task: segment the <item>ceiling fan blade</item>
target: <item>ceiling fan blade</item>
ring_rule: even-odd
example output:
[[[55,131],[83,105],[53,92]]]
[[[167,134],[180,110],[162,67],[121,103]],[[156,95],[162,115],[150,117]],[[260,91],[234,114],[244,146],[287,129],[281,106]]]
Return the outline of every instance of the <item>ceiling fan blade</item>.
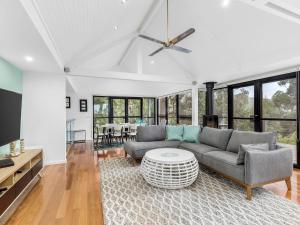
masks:
[[[150,56],[152,56],[158,53],[164,49],[164,47],[162,47],[158,49],[149,55]]]
[[[174,45],[179,42],[186,38],[187,37],[195,32],[195,29],[193,28],[191,28],[189,29],[183,33],[171,40],[170,43]]]
[[[143,38],[150,41],[155,42],[160,44],[165,45],[165,42],[158,40],[154,38],[150,37],[140,34],[139,37]]]
[[[184,48],[179,46],[173,45],[174,46],[170,46],[169,48],[175,50],[185,53],[191,53],[192,51],[192,50]]]

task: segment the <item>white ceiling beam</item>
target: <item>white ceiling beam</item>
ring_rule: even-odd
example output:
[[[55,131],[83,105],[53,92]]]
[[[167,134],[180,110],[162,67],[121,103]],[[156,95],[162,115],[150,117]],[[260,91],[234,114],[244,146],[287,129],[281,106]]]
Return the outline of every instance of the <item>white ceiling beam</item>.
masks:
[[[123,80],[140,81],[155,82],[168,83],[181,84],[188,85],[192,85],[192,82],[188,79],[184,78],[184,76],[181,78],[176,77],[176,78],[164,75],[145,74],[131,73],[127,72],[111,71],[105,71],[101,72],[97,71],[77,70],[76,71],[72,71],[67,75],[70,76],[75,76],[90,77],[99,78],[114,79]]]
[[[64,63],[63,58],[51,33],[42,16],[37,4],[35,0],[20,0],[21,3],[34,25],[40,35],[51,53],[59,67],[62,69],[64,68]]]
[[[160,8],[161,8],[164,1],[165,0],[154,0],[153,4],[151,6],[146,15],[142,21],[138,29],[138,33],[142,33],[147,29],[157,13]],[[138,38],[134,38],[125,51],[119,62],[119,65],[123,64],[123,63],[126,59],[127,58],[129,53],[133,47],[137,39]]]
[[[264,11],[280,17],[300,25],[300,21],[298,17],[299,14],[300,16],[300,9],[299,9],[288,3],[284,0],[261,0],[259,1],[239,0],[244,3],[252,6]]]
[[[101,41],[101,45],[97,47],[98,46],[94,46],[100,43],[96,43],[90,44],[89,43],[90,47],[84,48],[73,57],[66,65],[72,69],[77,68],[85,63],[90,60],[104,53],[110,49],[120,44],[137,36],[137,32],[135,31],[130,33],[116,39],[107,41],[103,43]]]

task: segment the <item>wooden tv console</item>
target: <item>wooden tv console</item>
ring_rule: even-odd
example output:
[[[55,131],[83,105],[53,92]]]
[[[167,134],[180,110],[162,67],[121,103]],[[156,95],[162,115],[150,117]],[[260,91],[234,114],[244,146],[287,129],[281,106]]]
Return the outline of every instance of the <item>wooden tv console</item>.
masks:
[[[17,157],[12,158],[15,164],[14,166],[3,168],[0,169],[0,187],[7,187],[7,191],[0,192],[0,225],[4,224],[14,212],[23,200],[39,180],[40,178],[39,173],[43,167],[43,153],[42,149],[37,149],[35,150],[28,150],[23,153]]]

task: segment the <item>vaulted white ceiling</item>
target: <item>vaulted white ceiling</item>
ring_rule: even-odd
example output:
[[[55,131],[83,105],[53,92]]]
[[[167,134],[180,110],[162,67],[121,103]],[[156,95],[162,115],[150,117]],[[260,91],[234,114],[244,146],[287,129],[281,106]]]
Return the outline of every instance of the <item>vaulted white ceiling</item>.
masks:
[[[125,4],[120,0],[2,0],[0,3],[0,55],[23,69],[28,71],[63,72],[63,67],[67,66],[72,71],[67,75],[76,75],[74,82],[84,82],[76,76],[89,77],[96,77],[104,82],[110,79],[171,83],[190,85],[194,80],[200,84],[206,81],[212,81],[223,82],[290,67],[300,65],[300,5],[299,0],[199,0],[170,0],[170,37],[174,37],[191,27],[196,29],[195,33],[177,45],[191,49],[193,53],[187,54],[181,53],[171,50],[165,50],[152,57],[147,56],[161,45],[138,38],[138,34],[144,34],[165,41],[166,37],[166,0],[127,0]],[[26,54],[34,57],[35,61],[30,64],[24,61]]]

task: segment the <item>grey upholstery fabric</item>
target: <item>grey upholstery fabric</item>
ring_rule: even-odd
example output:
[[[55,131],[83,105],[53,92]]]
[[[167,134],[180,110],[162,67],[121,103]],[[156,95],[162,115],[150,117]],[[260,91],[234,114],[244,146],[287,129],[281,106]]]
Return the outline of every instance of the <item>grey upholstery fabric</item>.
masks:
[[[238,165],[236,164],[237,158],[237,154],[235,153],[230,152],[226,151],[212,151],[204,154],[203,157],[202,163],[215,170],[219,172],[234,178],[242,182],[244,182],[245,174],[245,166],[243,165]]]
[[[219,129],[213,128],[205,127],[202,130],[201,134],[200,132],[200,143],[201,143],[212,146],[218,148],[219,148],[222,150],[226,150],[227,145],[230,138],[233,130],[231,129]]]
[[[124,143],[124,148],[126,152],[134,158],[137,159],[142,158],[147,151],[152,149],[161,148],[165,148],[172,147],[176,148],[179,146],[180,142],[181,141],[154,141],[152,142],[128,142]]]
[[[204,154],[211,151],[221,151],[220,149],[210,146],[203,144],[199,143],[201,144],[192,143],[182,142],[179,146],[179,148],[183,149],[188,150],[194,153],[196,158],[197,158],[200,163],[202,159]]]
[[[260,150],[246,152],[245,161],[245,183],[250,185],[255,184],[272,181],[278,179],[289,177],[292,175],[293,163],[292,150],[288,148],[282,148],[272,151],[258,151]]]
[[[137,134],[136,141],[139,142],[145,142],[158,141],[162,141],[166,139],[166,127],[164,126],[147,126],[149,127],[138,126],[137,129]]]
[[[261,150],[265,151],[269,151],[269,144],[267,143],[264,143],[260,144],[250,144],[246,145],[242,144],[240,145],[238,153],[237,164],[244,164],[245,156],[246,152],[249,151]]]
[[[240,144],[254,144],[265,143],[269,143],[269,146],[270,150],[274,150],[276,146],[276,134],[272,132],[256,132],[242,131],[238,131],[234,130],[229,141],[228,145],[226,150],[232,152],[238,153]]]

